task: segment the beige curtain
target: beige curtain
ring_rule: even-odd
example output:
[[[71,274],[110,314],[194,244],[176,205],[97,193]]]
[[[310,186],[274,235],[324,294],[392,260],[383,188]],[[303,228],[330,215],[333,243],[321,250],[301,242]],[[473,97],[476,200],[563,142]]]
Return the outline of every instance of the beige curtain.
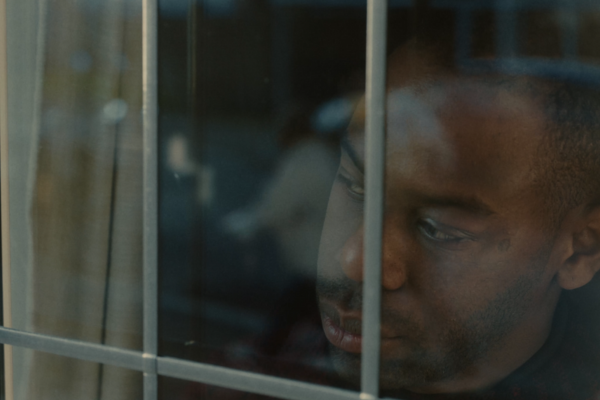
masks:
[[[16,128],[9,132],[12,142],[26,138],[27,151],[11,154],[11,188],[23,188],[11,193],[11,204],[17,204],[11,214],[11,250],[15,249],[11,269],[20,271],[12,277],[14,287],[25,288],[12,297],[15,328],[130,349],[142,350],[142,133],[141,118],[142,84],[142,34],[140,1],[126,0],[42,0],[36,1],[9,0],[8,18],[21,23],[13,23],[9,56],[9,80],[24,82],[34,80],[30,86],[12,87],[12,92],[25,91],[28,95],[9,96],[9,117]],[[139,399],[142,392],[142,373],[37,352],[14,355],[18,366],[16,399]],[[10,55],[19,53],[19,46],[32,54],[29,60]],[[12,137],[18,129],[25,130],[20,139]],[[29,38],[17,37],[19,32],[30,32]],[[21,166],[27,166],[27,175],[19,172]]]

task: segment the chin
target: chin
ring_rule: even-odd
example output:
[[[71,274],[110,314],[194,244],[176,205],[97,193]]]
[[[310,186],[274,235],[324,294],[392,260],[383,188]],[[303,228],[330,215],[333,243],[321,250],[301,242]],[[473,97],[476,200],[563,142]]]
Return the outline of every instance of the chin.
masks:
[[[383,395],[390,395],[397,391],[427,392],[443,382],[447,382],[458,375],[454,363],[441,362],[419,354],[407,359],[382,359],[380,374],[380,389]],[[334,367],[338,375],[354,388],[360,390],[361,372],[361,354],[348,353],[330,344],[330,353]]]
[[[338,375],[353,387],[354,387],[358,390],[360,389],[361,373],[361,354],[351,353],[346,352],[332,345],[329,345],[329,353],[330,353],[333,365]]]

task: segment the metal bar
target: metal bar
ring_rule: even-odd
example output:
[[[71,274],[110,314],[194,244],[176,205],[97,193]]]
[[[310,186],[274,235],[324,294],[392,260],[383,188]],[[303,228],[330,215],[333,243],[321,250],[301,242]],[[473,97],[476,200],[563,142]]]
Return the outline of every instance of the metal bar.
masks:
[[[143,0],[143,112],[144,170],[143,193],[144,197],[143,216],[144,225],[143,242],[143,320],[143,352],[154,361],[158,348],[158,203],[158,153],[157,126],[158,122],[157,89],[157,33],[158,7],[157,0]],[[144,372],[144,400],[155,400],[157,396],[157,376],[155,372]]]
[[[361,388],[364,398],[377,398],[379,389],[380,332],[381,296],[381,271],[383,228],[385,154],[386,48],[387,18],[387,0],[369,0],[367,14],[367,66],[366,99],[366,146],[365,163],[366,169],[365,184],[366,190],[365,207],[364,274],[363,291],[364,295],[362,332],[363,336],[361,368]]]
[[[472,12],[470,9],[463,8],[456,10],[457,16],[455,46],[456,50],[455,59],[457,65],[460,65],[471,57],[471,47],[472,43],[471,39],[472,29]]]
[[[108,346],[69,339],[61,338],[16,330],[3,327],[0,327],[0,343],[12,345],[50,353],[72,358],[112,365],[139,371],[143,371],[143,361],[141,352],[134,351]]]
[[[360,393],[356,392],[312,384],[255,373],[242,371],[211,365],[170,358],[159,357],[157,368],[160,375],[183,379],[244,391],[291,400],[356,400],[363,399]]]
[[[496,0],[495,4],[496,6],[495,20],[496,24],[496,36],[495,40],[496,52],[497,57],[507,58],[508,57],[514,57],[518,54],[517,43],[517,17],[516,6],[514,0]]]
[[[364,399],[360,393],[261,374],[242,371],[234,369],[170,358],[152,356],[145,353],[103,345],[33,333],[0,327],[0,343],[12,345],[83,360],[121,367],[144,372],[144,396],[156,396],[157,392],[156,379],[157,374],[182,379],[254,393],[272,396],[279,398],[293,400],[355,400]]]
[[[7,6],[5,0],[0,0],[0,207],[2,262],[2,322],[4,326],[12,327],[11,267],[10,246],[10,218],[9,195],[9,152],[8,145],[9,141],[8,126],[8,48]],[[3,350],[4,358],[4,398],[10,400],[14,399],[13,374],[13,366],[12,347],[5,345]]]
[[[157,44],[156,0],[144,0],[144,15],[143,19],[144,41],[143,45],[144,57],[143,80],[143,91],[144,103],[143,108],[144,140],[144,254],[143,262],[144,278],[144,353],[157,354],[157,269],[158,265],[157,252],[157,234],[158,226],[157,211],[157,193],[158,189],[157,164],[158,160],[157,151],[157,72],[156,48]]]
[[[158,399],[158,382],[157,375],[152,373],[144,373],[143,378],[143,399]]]
[[[11,264],[10,251],[9,176],[9,151],[8,146],[9,142],[8,131],[8,66],[7,53],[8,49],[7,42],[6,0],[0,0],[0,125],[0,141],[1,195],[2,248],[3,300],[3,326],[12,327],[11,308],[11,289],[10,284],[11,280],[10,269]]]
[[[271,61],[272,85],[272,104],[279,107],[289,103],[292,91],[292,83],[291,72],[293,69],[292,39],[293,29],[293,9],[282,6],[273,1],[271,12],[271,36],[272,56]]]
[[[568,59],[577,59],[578,53],[579,16],[579,13],[575,10],[567,8],[559,10],[560,14],[560,18],[563,22],[561,29],[561,43],[563,56]]]

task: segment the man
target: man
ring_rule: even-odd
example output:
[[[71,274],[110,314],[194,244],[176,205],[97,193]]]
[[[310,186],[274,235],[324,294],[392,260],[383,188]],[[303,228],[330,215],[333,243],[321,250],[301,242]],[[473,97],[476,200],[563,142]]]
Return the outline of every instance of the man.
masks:
[[[577,85],[559,84],[536,77],[462,74],[445,64],[434,48],[409,45],[392,57],[389,67],[382,281],[381,396],[404,398],[517,398],[582,399],[595,398],[600,391],[600,350],[591,300],[578,305],[584,294],[573,294],[591,282],[600,267],[600,147],[596,130],[600,129],[599,101],[594,91]],[[360,378],[363,260],[364,106],[355,113],[344,144],[338,174],[332,189],[320,246],[317,289],[322,322],[337,372],[357,389]]]
[[[388,73],[385,206],[383,245],[380,396],[403,399],[596,399],[600,394],[600,307],[596,274],[600,265],[600,96],[595,88],[534,75],[493,73],[468,74],[454,68],[452,54],[413,40],[390,58]],[[237,368],[322,384],[359,390],[362,316],[364,161],[364,105],[357,107],[342,146],[341,162],[331,192],[319,250],[317,292],[322,327],[314,326],[311,313],[286,309],[280,314],[294,320],[255,347],[243,363],[223,363]],[[211,392],[203,388],[200,398],[263,398],[255,395],[226,394],[218,388]],[[321,337],[311,328],[322,329],[330,349],[321,348]],[[328,375],[331,359],[336,376]],[[310,308],[304,295],[298,303]]]

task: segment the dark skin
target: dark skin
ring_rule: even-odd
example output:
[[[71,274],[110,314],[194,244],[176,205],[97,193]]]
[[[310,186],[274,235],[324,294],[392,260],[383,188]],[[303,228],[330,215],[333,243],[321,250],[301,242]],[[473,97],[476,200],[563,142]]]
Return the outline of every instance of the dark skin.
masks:
[[[470,392],[491,387],[506,377],[538,351],[548,337],[555,308],[562,290],[578,288],[589,282],[599,268],[600,210],[584,204],[570,211],[558,228],[550,228],[541,195],[534,184],[539,177],[532,165],[546,128],[545,118],[536,101],[514,91],[467,78],[445,78],[433,86],[417,91],[408,86],[390,91],[388,102],[386,183],[382,275],[382,307],[381,386],[384,396],[400,389],[423,393],[447,393]],[[337,179],[332,189],[321,241],[317,290],[325,331],[332,344],[332,353],[338,373],[355,383],[360,381],[360,334],[363,268],[363,211],[364,115],[358,107],[344,145]]]

